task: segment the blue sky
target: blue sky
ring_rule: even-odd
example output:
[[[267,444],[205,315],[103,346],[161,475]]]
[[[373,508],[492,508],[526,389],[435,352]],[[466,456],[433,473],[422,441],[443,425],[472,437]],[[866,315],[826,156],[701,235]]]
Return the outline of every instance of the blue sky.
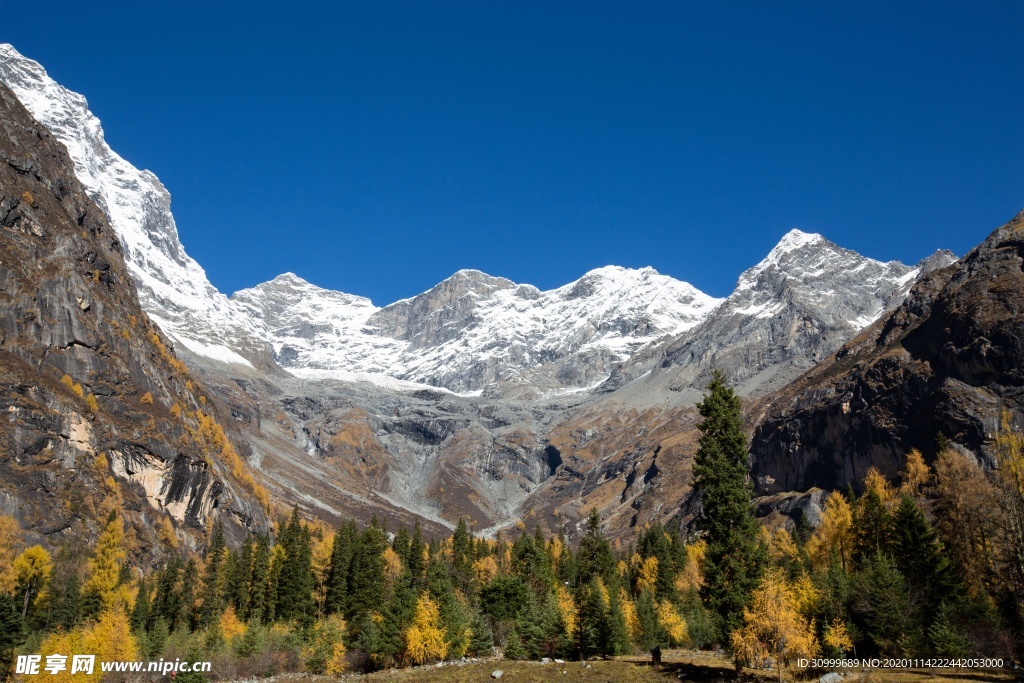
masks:
[[[963,254],[1024,205],[1024,3],[534,3],[414,4],[392,3],[46,3],[5,0],[0,4],[0,39],[42,63],[56,80],[86,96],[112,147],[135,165],[154,171],[169,189],[182,241],[220,289],[229,293],[290,270],[319,285],[370,297],[379,305],[421,292],[460,268],[474,268],[546,289],[569,282],[595,266],[651,266],[720,297],[792,227],[814,232],[877,259],[913,262],[942,247]]]

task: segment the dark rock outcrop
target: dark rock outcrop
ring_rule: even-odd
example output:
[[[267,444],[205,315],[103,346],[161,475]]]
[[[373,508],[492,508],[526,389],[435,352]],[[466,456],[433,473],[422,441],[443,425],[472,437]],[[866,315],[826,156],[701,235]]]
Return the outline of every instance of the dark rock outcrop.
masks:
[[[68,151],[32,118],[10,90],[0,84],[0,418],[0,512],[14,515],[32,537],[52,545],[68,538],[93,536],[110,509],[123,510],[137,540],[132,550],[149,559],[161,552],[156,530],[170,520],[180,543],[201,544],[210,518],[222,519],[236,537],[247,528],[267,528],[266,513],[251,495],[254,483],[240,481],[235,463],[224,463],[224,443],[216,443],[215,408],[168,346],[162,334],[141,309],[122,255],[122,247],[106,218],[75,177]]]
[[[957,263],[926,275],[915,285],[904,303],[843,347],[833,357],[763,402],[751,449],[752,474],[761,493],[857,485],[872,465],[891,478],[897,474],[911,448],[921,449],[927,459],[933,458],[938,433],[972,452],[987,466],[994,465],[991,444],[1003,408],[1009,410],[1020,427],[1024,406],[1024,218],[1023,211]]]

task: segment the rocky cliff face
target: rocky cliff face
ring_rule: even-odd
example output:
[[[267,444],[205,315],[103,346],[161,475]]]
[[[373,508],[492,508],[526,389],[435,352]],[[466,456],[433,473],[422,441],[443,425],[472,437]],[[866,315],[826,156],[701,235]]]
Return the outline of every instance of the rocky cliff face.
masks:
[[[929,273],[913,288],[905,302],[847,344],[836,355],[762,404],[751,451],[753,472],[761,492],[856,486],[872,465],[887,475],[895,477],[909,450],[916,447],[932,458],[939,432],[992,467],[991,441],[1002,409],[1009,409],[1020,422],[1024,414],[1024,211],[953,266]]]
[[[10,44],[0,44],[0,81],[10,88],[34,118],[43,124],[67,150],[74,163],[74,172],[88,194],[106,215],[123,248],[124,260],[143,307],[168,335],[195,352],[227,362],[266,364],[266,345],[251,321],[209,282],[202,267],[183,250],[170,209],[171,196],[153,173],[135,168],[107,146],[99,120],[89,111],[86,99],[52,80],[39,63],[21,56]]]
[[[93,534],[110,509],[123,509],[138,541],[132,550],[147,558],[161,552],[155,531],[169,521],[180,542],[199,544],[210,519],[221,519],[236,536],[248,528],[267,528],[266,514],[253,500],[251,484],[243,482],[212,437],[219,429],[211,401],[194,382],[140,306],[115,232],[77,179],[67,150],[40,124],[33,119],[10,90],[0,86],[0,306],[0,511],[16,516],[27,531],[51,542]]]

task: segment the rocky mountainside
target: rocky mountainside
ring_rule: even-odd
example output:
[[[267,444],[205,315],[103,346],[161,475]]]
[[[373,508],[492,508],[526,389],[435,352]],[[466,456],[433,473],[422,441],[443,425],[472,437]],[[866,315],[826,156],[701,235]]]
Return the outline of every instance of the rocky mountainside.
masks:
[[[899,305],[914,282],[954,259],[944,251],[914,266],[877,262],[800,231],[790,231],[763,261],[741,275],[735,291],[725,300],[711,298],[689,285],[649,269],[601,268],[550,292],[471,270],[461,271],[422,294],[381,308],[364,298],[319,288],[290,273],[227,297],[216,290],[179,242],[167,193],[152,173],[137,170],[110,150],[84,99],[53,82],[39,65],[0,44],[0,78],[67,149],[86,193],[108,214],[143,309],[175,345],[192,372],[210,389],[209,402],[224,405],[247,463],[265,474],[272,499],[293,502],[328,520],[376,514],[405,523],[418,518],[434,529],[468,516],[478,528],[502,525],[529,513],[553,530],[595,506],[611,517],[617,532],[656,518],[664,522],[685,512],[695,434],[694,405],[712,367],[724,367],[746,396],[757,398],[779,388],[843,345],[861,329]],[[184,411],[195,424],[195,405]]]
[[[1000,413],[1005,407],[1020,420],[1024,412],[1024,211],[954,265],[929,274],[914,286],[904,303],[848,343],[832,357],[761,405],[751,455],[758,488],[765,492],[856,486],[871,465],[894,477],[913,447],[934,458],[936,439],[940,433],[990,467],[995,465],[991,450],[993,433],[998,429]]]
[[[164,331],[191,351],[227,362],[244,363],[259,362],[266,348],[247,318],[209,282],[203,269],[182,248],[170,207],[170,195],[154,174],[138,170],[114,152],[106,143],[99,120],[89,111],[86,99],[54,82],[37,62],[23,57],[10,44],[0,44],[0,81],[10,88],[28,111],[64,145],[74,162],[74,173],[106,216],[124,248],[124,258],[143,307]]]
[[[10,90],[0,85],[0,319],[0,511],[15,516],[32,537],[48,541],[92,538],[112,508],[122,511],[135,534],[131,551],[151,559],[169,539],[193,545],[202,541],[207,523],[219,518],[236,539],[248,530],[266,530],[268,522],[259,488],[227,440],[209,396],[193,379],[139,305],[117,236],[74,173],[74,167],[65,147],[29,114]]]
[[[659,348],[653,348],[617,368],[606,387],[616,389],[650,372],[642,387],[664,386],[673,391],[689,391],[693,400],[699,395],[691,390],[706,385],[712,368],[723,368],[742,396],[760,395],[781,387],[831,354],[856,333],[902,302],[919,275],[955,262],[955,255],[943,250],[911,267],[898,262],[882,263],[838,246],[819,235],[792,229],[762,261],[742,274],[733,293],[700,324]]]

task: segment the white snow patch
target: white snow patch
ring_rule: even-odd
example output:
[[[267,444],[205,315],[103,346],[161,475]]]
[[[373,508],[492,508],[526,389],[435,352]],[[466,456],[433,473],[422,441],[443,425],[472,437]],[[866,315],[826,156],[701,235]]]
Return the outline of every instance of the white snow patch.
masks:
[[[209,344],[178,335],[174,335],[174,339],[179,342],[194,354],[229,364],[238,364],[253,367],[249,361],[234,351],[222,345]]]

